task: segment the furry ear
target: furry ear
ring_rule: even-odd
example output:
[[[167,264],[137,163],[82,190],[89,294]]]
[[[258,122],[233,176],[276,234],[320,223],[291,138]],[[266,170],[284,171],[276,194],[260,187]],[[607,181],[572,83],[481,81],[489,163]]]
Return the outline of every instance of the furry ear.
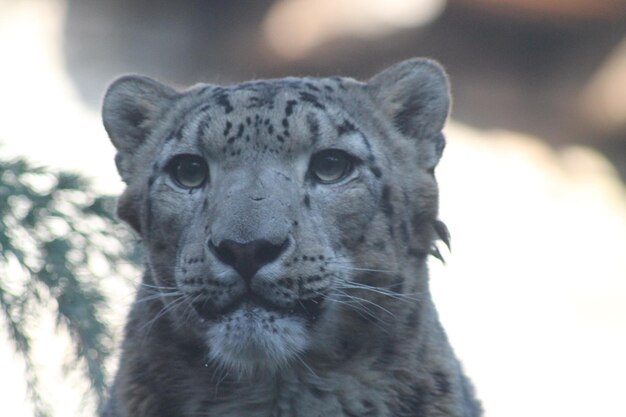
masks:
[[[421,142],[426,141],[428,146],[423,147],[424,156],[429,169],[434,168],[438,161],[445,145],[445,141],[441,132],[449,112],[450,104],[450,96],[448,79],[443,69],[439,64],[432,60],[421,58],[417,58],[404,61],[394,65],[376,75],[368,82],[367,86],[375,101],[379,104],[381,109],[392,121],[395,126],[403,135],[416,139]]]
[[[158,121],[162,113],[178,94],[175,90],[145,76],[127,75],[118,79],[111,84],[104,97],[102,112],[104,126],[112,142],[117,149],[116,162],[119,172],[123,180],[128,183],[132,170],[132,158],[138,147],[143,144]]]

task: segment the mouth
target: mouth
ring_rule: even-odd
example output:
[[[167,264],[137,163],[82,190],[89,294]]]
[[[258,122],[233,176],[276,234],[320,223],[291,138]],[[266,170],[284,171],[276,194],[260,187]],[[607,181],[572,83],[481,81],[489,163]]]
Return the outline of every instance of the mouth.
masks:
[[[207,321],[216,321],[241,309],[257,307],[267,311],[276,313],[281,316],[296,316],[301,317],[310,322],[316,321],[320,314],[323,303],[323,296],[305,299],[297,299],[285,306],[274,303],[254,293],[248,292],[230,303],[224,307],[218,308],[208,299],[195,301],[191,304],[199,317]]]

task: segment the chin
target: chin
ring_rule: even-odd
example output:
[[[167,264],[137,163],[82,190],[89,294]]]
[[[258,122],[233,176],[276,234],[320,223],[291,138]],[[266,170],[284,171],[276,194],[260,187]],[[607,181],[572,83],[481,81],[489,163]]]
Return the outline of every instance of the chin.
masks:
[[[211,323],[207,332],[207,341],[209,345],[209,356],[211,361],[221,367],[241,375],[253,375],[260,372],[267,373],[275,373],[290,366],[295,361],[299,360],[300,355],[305,351],[309,343],[307,324],[305,319],[297,315],[292,315],[268,310],[260,306],[244,303],[240,308],[216,319]]]

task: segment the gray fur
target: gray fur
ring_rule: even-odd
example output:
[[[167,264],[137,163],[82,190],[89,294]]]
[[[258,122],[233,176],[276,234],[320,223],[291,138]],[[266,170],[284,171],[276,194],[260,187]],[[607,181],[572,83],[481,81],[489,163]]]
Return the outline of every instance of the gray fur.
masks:
[[[227,87],[200,85],[181,93],[144,77],[130,76],[116,81],[106,94],[103,111],[105,127],[117,149],[118,170],[128,186],[119,201],[118,213],[139,232],[146,250],[146,271],[128,319],[120,364],[103,417],[273,416],[294,417],[332,416],[343,417],[478,417],[481,408],[449,345],[430,297],[426,259],[437,236],[449,244],[446,227],[437,220],[438,192],[433,170],[443,150],[442,128],[449,110],[449,88],[442,67],[426,59],[414,59],[390,67],[365,84],[348,78],[290,78],[249,82]],[[333,184],[316,182],[308,164],[315,153],[332,148],[352,154],[354,168]],[[242,278],[229,263],[235,252],[224,252],[222,242],[235,242],[227,248],[259,242],[276,249],[251,278]],[[171,176],[172,156],[193,153],[208,162],[209,179],[199,188],[183,189]]]

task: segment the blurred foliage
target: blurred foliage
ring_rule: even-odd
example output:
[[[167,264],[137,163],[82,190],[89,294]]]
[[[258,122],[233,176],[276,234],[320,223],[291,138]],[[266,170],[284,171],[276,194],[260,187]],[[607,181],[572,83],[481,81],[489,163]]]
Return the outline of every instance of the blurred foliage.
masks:
[[[112,338],[107,325],[101,315],[105,308],[105,297],[101,285],[102,277],[120,274],[119,268],[126,264],[136,251],[133,236],[113,218],[113,197],[99,196],[92,191],[88,180],[74,174],[57,173],[35,166],[21,159],[0,161],[0,320],[5,322],[9,340],[23,360],[28,391],[37,417],[51,416],[50,407],[40,391],[38,370],[33,359],[33,330],[43,315],[54,315],[57,330],[68,332],[74,349],[64,368],[65,375],[70,370],[79,369],[88,381],[99,406],[103,404],[107,382],[104,365],[112,349]]]

